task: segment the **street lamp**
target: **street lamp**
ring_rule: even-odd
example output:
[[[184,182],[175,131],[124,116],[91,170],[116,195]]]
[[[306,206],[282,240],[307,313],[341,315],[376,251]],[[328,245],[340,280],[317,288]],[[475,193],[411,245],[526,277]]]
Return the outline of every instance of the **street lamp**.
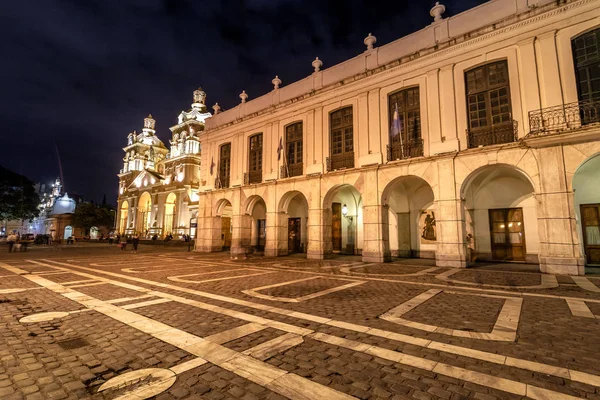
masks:
[[[113,225],[113,229],[116,229],[117,210],[113,209],[111,209],[110,212],[113,213],[114,211]]]

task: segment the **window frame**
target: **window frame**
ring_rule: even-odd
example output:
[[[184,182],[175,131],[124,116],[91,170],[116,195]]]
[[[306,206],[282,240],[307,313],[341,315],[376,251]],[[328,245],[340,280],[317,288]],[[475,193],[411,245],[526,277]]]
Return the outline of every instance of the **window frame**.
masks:
[[[219,184],[219,188],[228,188],[230,184],[231,166],[231,142],[220,144],[219,149],[218,174]],[[228,148],[227,160],[225,161],[223,151]],[[224,169],[226,173],[226,176],[223,175]]]
[[[328,169],[331,170],[346,168],[354,168],[354,107],[350,105],[334,110],[329,113],[329,158],[330,164]],[[334,125],[334,119],[339,115],[340,117],[340,123]],[[333,137],[339,135],[339,140]]]
[[[285,127],[285,146],[282,150],[284,153],[284,164],[287,169],[287,176],[290,177],[303,175],[303,121],[297,121],[289,124]],[[290,162],[290,153],[293,153],[293,162]]]
[[[263,133],[259,132],[249,136],[248,141],[248,169],[249,183],[258,183],[262,182],[263,158],[263,148],[264,144],[263,139]],[[253,140],[258,140],[259,148],[252,149],[253,145]]]

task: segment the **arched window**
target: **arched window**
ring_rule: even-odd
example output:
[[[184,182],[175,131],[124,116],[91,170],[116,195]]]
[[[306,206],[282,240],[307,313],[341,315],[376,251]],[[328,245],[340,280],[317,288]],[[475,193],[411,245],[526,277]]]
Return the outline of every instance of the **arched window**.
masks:
[[[231,143],[226,143],[220,146],[219,157],[219,164],[218,175],[215,184],[215,188],[228,188],[230,183],[230,177],[231,155]]]
[[[353,131],[353,110],[351,106],[330,113],[330,157],[328,158],[327,169],[329,171],[345,168],[354,168]]]
[[[390,142],[388,149],[388,161],[413,157],[423,156],[423,141],[421,137],[419,86],[393,93],[389,97]]]
[[[286,147],[284,163],[284,172],[282,176],[292,177],[293,176],[301,176],[303,173],[303,122],[298,122],[287,126],[285,139]]]
[[[254,135],[249,138],[249,165],[248,182],[249,184],[258,183],[262,182],[262,157],[263,141],[262,132]]]
[[[507,60],[503,60],[482,65],[465,72],[468,121],[468,148],[511,142],[516,141],[516,128],[512,119],[508,69]]]
[[[579,107],[579,112],[582,124],[587,124],[600,121],[600,28],[580,35],[572,40],[573,57],[574,59],[578,93]]]

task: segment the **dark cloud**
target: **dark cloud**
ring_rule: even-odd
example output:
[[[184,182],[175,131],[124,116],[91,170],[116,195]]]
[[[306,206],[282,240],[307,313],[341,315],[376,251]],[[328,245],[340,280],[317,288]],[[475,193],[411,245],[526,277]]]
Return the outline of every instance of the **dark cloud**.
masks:
[[[377,36],[379,46],[426,26],[432,21],[428,13],[434,2],[371,0],[232,0],[210,1],[180,0],[36,0],[4,3],[0,15],[1,54],[0,75],[2,82],[0,116],[2,123],[0,163],[35,180],[50,180],[59,174],[55,144],[60,152],[67,190],[97,201],[106,193],[113,202],[116,196],[116,174],[122,165],[122,147],[129,131],[141,128],[143,118],[151,112],[157,120],[158,134],[165,142],[180,110],[189,108],[192,91],[200,85],[207,91],[210,105],[217,101],[224,109],[236,106],[243,88],[253,99],[272,89],[270,80],[278,74],[286,85],[311,73],[311,61],[318,55],[326,68],[364,51],[363,38],[370,32]],[[446,17],[484,2],[480,0],[448,0]]]

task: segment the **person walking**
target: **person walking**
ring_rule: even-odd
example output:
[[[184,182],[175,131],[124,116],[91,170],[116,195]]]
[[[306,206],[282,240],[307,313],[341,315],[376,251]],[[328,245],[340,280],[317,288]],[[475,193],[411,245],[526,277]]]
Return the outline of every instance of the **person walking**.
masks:
[[[121,251],[125,251],[127,246],[128,241],[126,236],[124,234],[120,239]]]
[[[7,238],[8,250],[9,253],[13,251],[14,244],[16,243],[17,239],[16,235],[13,234],[15,233],[10,233]]]
[[[139,242],[139,235],[136,233],[135,233],[132,239],[133,251],[135,253],[137,253],[137,250]]]

